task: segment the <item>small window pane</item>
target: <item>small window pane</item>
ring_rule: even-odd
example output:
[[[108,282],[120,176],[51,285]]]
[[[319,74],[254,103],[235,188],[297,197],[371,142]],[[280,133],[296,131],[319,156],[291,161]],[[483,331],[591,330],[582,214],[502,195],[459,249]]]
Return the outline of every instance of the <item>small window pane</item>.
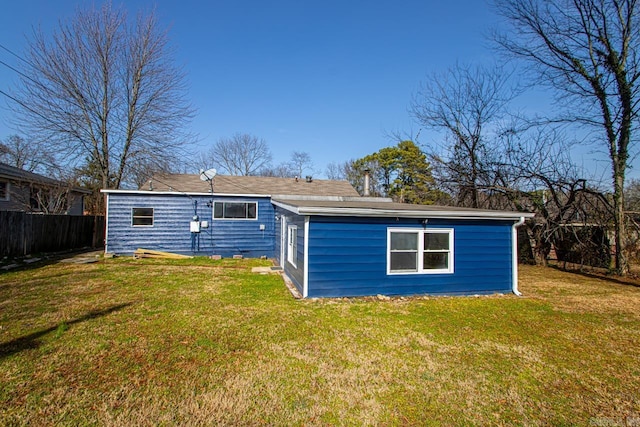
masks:
[[[287,258],[288,262],[297,267],[297,249],[298,247],[297,226],[293,225],[288,225],[288,237]]]
[[[132,226],[153,226],[153,222],[154,208],[132,208]]]
[[[134,217],[133,224],[133,225],[138,226],[149,226],[153,225],[153,218],[151,217]]]
[[[430,252],[425,252],[423,255],[423,269],[448,269],[448,253]]]
[[[142,216],[145,217],[152,217],[153,215],[153,208],[133,208],[133,215],[136,217]]]
[[[224,218],[233,218],[235,219],[240,218],[246,218],[246,203],[224,203]]]
[[[8,199],[8,183],[6,182],[0,182],[0,200],[4,200]]]
[[[215,204],[214,202],[214,218],[223,218],[223,209],[224,205],[225,204],[216,202]]]
[[[449,233],[424,233],[424,250],[449,250]]]
[[[250,219],[256,219],[257,215],[257,204],[255,203],[248,203],[247,206],[247,218]]]
[[[418,233],[395,232],[391,232],[391,250],[417,250],[418,246]]]
[[[392,252],[390,255],[390,269],[393,271],[417,271],[417,252]]]

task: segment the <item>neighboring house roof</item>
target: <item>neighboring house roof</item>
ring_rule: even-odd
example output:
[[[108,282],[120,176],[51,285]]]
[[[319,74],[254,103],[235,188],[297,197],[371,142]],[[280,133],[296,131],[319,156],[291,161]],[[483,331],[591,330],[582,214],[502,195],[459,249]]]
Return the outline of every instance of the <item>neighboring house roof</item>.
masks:
[[[45,184],[54,185],[58,185],[62,183],[54,179],[47,177],[28,171],[15,167],[2,163],[0,163],[0,177],[18,181],[31,182],[41,183]]]
[[[309,182],[305,179],[250,176],[232,176],[216,175],[213,180],[213,194],[233,195],[290,196],[350,197],[357,197],[359,193],[346,181],[313,179]],[[208,194],[212,191],[210,182],[201,180],[199,174],[171,174],[167,175],[156,175],[135,192],[146,193],[155,192],[159,193],[166,192],[171,192],[193,194]],[[132,192],[127,190],[116,191],[112,190],[103,190],[103,192]]]
[[[11,181],[18,182],[34,183],[47,186],[64,187],[68,186],[68,183],[41,175],[15,167],[8,165],[4,163],[0,163],[0,178],[6,179]],[[89,194],[92,191],[80,188],[74,187],[71,190],[82,193]]]
[[[286,198],[274,198],[272,201],[275,205],[300,215],[348,216],[371,217],[391,217],[395,216],[407,218],[436,218],[440,217],[466,219],[503,219],[510,220],[533,217],[535,214],[522,212],[487,210],[442,206],[407,204],[391,202],[387,199],[361,198],[344,198],[340,200],[310,200]]]

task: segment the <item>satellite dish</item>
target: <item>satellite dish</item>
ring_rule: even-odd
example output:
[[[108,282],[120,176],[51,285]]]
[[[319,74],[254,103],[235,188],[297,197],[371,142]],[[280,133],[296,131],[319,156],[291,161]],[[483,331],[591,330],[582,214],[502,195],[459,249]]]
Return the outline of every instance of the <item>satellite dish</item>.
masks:
[[[216,169],[212,168],[213,169],[204,170],[200,170],[200,179],[203,181],[211,181],[215,177],[217,173]]]

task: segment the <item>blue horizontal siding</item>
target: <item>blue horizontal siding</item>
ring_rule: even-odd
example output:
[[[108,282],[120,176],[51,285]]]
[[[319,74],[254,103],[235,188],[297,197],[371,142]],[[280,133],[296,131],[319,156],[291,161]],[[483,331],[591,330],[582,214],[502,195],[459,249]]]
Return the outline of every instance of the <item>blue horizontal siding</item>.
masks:
[[[388,227],[421,228],[420,222],[412,219],[396,219],[311,217],[309,227],[309,264],[308,269],[309,297],[325,297],[358,296],[382,294],[389,295],[442,294],[452,295],[461,294],[481,294],[510,292],[512,283],[511,231],[512,221],[483,221],[429,220],[426,228],[454,228],[454,274],[421,274],[387,275],[387,231]]]
[[[196,254],[205,255],[216,254],[228,257],[235,255],[242,255],[247,257],[274,256],[275,234],[274,210],[268,198],[215,197],[214,201],[246,201],[258,203],[258,220],[224,220],[212,218],[212,208],[206,205],[212,199],[206,196],[167,195],[109,194],[109,200],[107,226],[107,250],[112,253],[123,254],[130,254],[139,248],[187,254]],[[197,201],[197,214],[201,221],[205,220],[209,222],[209,228],[201,230],[199,250],[191,251],[191,241],[190,222],[194,214],[194,201]],[[132,227],[131,209],[142,207],[154,208],[154,222],[152,227]],[[261,223],[265,226],[265,231],[260,230]]]

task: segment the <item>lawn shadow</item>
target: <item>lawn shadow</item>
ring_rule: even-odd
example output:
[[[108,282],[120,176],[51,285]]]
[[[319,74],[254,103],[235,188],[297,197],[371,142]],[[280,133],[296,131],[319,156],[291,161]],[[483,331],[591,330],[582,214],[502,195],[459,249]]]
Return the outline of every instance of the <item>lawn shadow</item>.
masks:
[[[579,275],[585,277],[597,279],[604,281],[622,285],[635,287],[640,288],[640,284],[636,278],[627,278],[619,276],[609,276],[603,273],[592,272],[584,270],[574,269],[568,268],[564,268],[558,265],[553,265],[551,264],[548,266],[557,270],[565,272]]]
[[[85,249],[70,250],[38,254],[20,257],[12,257],[7,261],[7,265],[0,265],[0,274],[10,273],[41,268],[49,265],[56,264],[66,259],[70,259],[87,254],[91,254],[99,252],[97,248],[83,248]],[[15,263],[15,267],[11,268],[6,268],[7,266]]]
[[[39,347],[41,343],[40,338],[56,330],[63,324],[69,326],[92,319],[108,315],[109,314],[120,310],[133,304],[131,303],[123,303],[101,310],[94,310],[89,312],[82,316],[45,329],[26,335],[4,343],[0,343],[0,360],[7,357],[25,350],[34,349]]]

